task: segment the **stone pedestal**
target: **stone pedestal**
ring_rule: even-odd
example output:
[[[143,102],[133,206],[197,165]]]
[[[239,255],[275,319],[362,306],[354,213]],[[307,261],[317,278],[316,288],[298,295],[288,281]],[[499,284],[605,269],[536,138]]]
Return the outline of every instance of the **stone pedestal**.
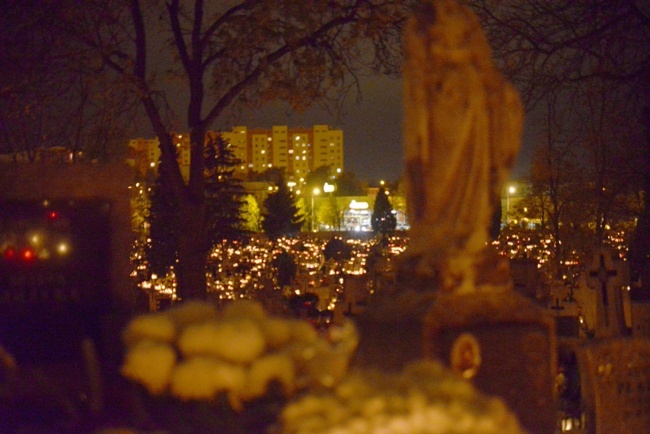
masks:
[[[553,433],[556,419],[556,404],[553,390],[556,372],[556,355],[555,324],[549,312],[515,291],[479,292],[461,295],[431,291],[402,290],[373,301],[368,310],[356,320],[361,336],[355,361],[356,365],[377,367],[390,371],[398,371],[410,360],[423,357],[436,359],[445,363],[460,375],[473,382],[478,389],[487,394],[501,397],[519,417],[523,426],[532,433]]]
[[[434,293],[427,293],[409,290],[399,292],[395,291],[375,296],[366,310],[355,319],[360,335],[359,347],[355,355],[355,365],[366,367],[375,367],[389,371],[399,372],[409,361],[424,357],[424,330],[425,318],[435,298]]]
[[[498,292],[460,295],[440,294],[427,313],[424,336],[424,352],[426,356],[445,361],[451,368],[472,381],[478,389],[488,394],[500,396],[518,416],[523,426],[532,433],[554,433],[556,413],[556,403],[553,389],[556,372],[556,344],[554,319],[547,311],[514,290]]]

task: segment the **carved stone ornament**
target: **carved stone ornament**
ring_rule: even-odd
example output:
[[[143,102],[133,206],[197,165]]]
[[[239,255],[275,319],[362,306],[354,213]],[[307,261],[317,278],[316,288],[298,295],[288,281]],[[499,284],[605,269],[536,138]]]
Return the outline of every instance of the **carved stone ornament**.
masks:
[[[408,24],[405,34],[404,96],[404,149],[409,221],[411,225],[410,244],[404,260],[416,275],[433,277],[440,288],[460,292],[470,292],[478,289],[476,271],[488,257],[485,251],[491,218],[520,146],[524,111],[518,92],[503,77],[493,62],[491,49],[476,15],[468,8],[452,0],[426,0]]]
[[[457,373],[464,378],[469,379],[473,378],[478,372],[482,361],[480,345],[477,339],[471,333],[464,333],[457,337],[452,346],[450,354],[450,365],[453,371]]]

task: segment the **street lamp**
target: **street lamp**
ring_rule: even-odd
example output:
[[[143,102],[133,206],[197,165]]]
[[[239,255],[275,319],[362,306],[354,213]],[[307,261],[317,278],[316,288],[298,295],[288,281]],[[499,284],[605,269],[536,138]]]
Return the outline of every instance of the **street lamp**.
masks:
[[[314,222],[315,218],[314,207],[314,196],[321,194],[320,193],[320,189],[318,188],[314,188],[312,192],[311,199],[311,231],[314,232]]]

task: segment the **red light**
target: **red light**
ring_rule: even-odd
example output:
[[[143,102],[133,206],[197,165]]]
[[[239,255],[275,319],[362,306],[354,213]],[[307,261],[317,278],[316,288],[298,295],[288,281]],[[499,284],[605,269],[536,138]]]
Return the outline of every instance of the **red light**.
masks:
[[[23,250],[22,249],[20,257],[25,261],[30,261],[34,259],[35,257],[35,252],[31,249],[27,248]]]
[[[10,260],[14,258],[15,256],[15,251],[13,248],[9,248],[4,251],[4,255],[5,259]]]
[[[48,214],[48,218],[52,220],[56,219],[58,217],[58,213],[55,211],[50,211]]]

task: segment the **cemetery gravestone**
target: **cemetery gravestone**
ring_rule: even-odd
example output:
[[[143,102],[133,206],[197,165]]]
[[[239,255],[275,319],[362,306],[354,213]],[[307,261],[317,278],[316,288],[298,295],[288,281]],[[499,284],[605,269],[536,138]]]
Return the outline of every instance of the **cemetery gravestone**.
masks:
[[[335,309],[335,322],[341,322],[346,317],[354,317],[360,314],[367,307],[370,295],[368,288],[368,279],[367,275],[349,275],[344,278],[343,292],[341,296],[342,300],[337,301]]]
[[[128,315],[135,302],[135,292],[130,279],[129,254],[132,242],[128,183],[134,176],[127,166],[36,162],[32,164],[7,164],[0,167],[0,344],[15,356],[19,365],[45,364],[74,361],[80,357],[81,342],[89,337],[101,351],[117,351],[119,334],[107,331],[113,321],[120,321],[112,315],[117,311]]]
[[[579,337],[581,328],[580,317],[580,308],[578,302],[574,296],[574,288],[562,285],[553,291],[555,295],[554,301],[549,307],[553,314],[556,324],[556,334],[560,337],[571,337],[575,338]]]
[[[577,352],[582,380],[582,392],[586,418],[586,427],[589,434],[645,433],[650,432],[650,340],[622,338],[597,340],[585,345]]]
[[[58,361],[76,355],[84,336],[98,340],[99,332],[96,322],[110,305],[110,264],[106,260],[110,247],[108,224],[110,203],[99,200],[54,201],[44,200],[40,202],[32,201],[3,201],[0,206],[0,337],[0,343],[21,362]]]
[[[650,338],[650,291],[643,288],[634,288],[630,291],[631,305],[631,324],[632,336]]]
[[[541,297],[540,278],[536,260],[528,258],[519,258],[511,260],[510,266],[513,285],[514,289],[523,295],[533,300],[537,299]]]
[[[625,318],[624,316],[621,283],[621,277],[622,273],[620,265],[620,261],[614,260],[614,255],[611,249],[603,247],[599,249],[594,253],[588,276],[588,281],[591,288],[597,293],[596,300],[596,313],[595,336],[599,338],[618,336],[623,335],[626,331]]]

